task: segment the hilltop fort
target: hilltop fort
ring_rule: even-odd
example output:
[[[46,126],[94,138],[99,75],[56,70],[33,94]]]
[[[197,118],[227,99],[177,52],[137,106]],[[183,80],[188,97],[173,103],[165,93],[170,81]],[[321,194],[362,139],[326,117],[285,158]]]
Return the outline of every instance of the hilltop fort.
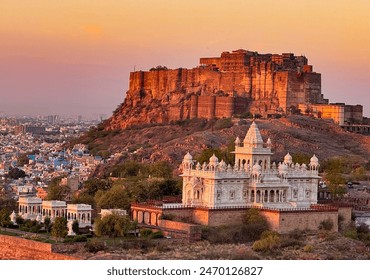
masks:
[[[124,128],[133,124],[152,123],[167,123],[173,121],[197,118],[204,118],[208,119],[230,117],[234,115],[242,115],[248,112],[266,117],[281,114],[289,114],[298,110],[324,118],[331,118],[340,125],[350,122],[361,122],[363,117],[361,105],[352,106],[341,103],[329,104],[329,99],[325,99],[321,91],[321,74],[313,71],[313,66],[308,64],[308,59],[304,56],[297,56],[292,53],[274,54],[260,54],[254,51],[242,50],[238,50],[230,52],[223,52],[220,57],[200,58],[200,65],[192,69],[171,69],[161,66],[145,71],[130,72],[129,88],[124,103],[120,105],[108,122],[108,128]]]

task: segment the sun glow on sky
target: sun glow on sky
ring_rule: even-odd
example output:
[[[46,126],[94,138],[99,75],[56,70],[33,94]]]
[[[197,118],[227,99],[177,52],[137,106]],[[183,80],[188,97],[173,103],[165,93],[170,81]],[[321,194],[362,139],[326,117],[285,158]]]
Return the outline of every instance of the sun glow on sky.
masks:
[[[292,52],[306,55],[316,71],[322,73],[322,94],[332,102],[345,102],[349,104],[363,104],[365,115],[370,116],[370,102],[368,96],[370,92],[370,4],[368,0],[304,1],[239,0],[221,1],[138,0],[104,1],[88,0],[42,1],[0,0],[0,111],[10,114],[65,114],[86,115],[96,113],[110,114],[124,99],[124,94],[128,87],[128,74],[135,69],[145,70],[158,65],[165,65],[170,68],[197,66],[199,57],[217,56],[223,51],[230,51],[241,48],[266,53]]]

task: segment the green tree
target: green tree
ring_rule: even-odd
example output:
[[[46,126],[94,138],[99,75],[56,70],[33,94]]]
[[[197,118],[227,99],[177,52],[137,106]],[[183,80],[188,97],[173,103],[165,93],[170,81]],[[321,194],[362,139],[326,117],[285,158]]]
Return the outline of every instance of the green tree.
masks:
[[[269,227],[267,220],[261,215],[259,210],[255,208],[250,208],[246,213],[243,218],[242,234],[244,238],[250,241],[259,239],[262,233],[270,228]]]
[[[126,161],[121,165],[117,166],[116,171],[115,169],[113,175],[117,175],[117,177],[121,177],[123,178],[130,177],[134,177],[138,176],[143,173],[143,171],[147,172],[147,168],[142,168],[145,166],[135,161],[129,160],[127,161]]]
[[[72,198],[72,203],[77,204],[87,204],[92,205],[93,208],[95,208],[96,202],[95,204],[94,196],[89,194],[86,192],[82,192],[77,195],[75,194]]]
[[[326,174],[325,175],[325,179],[328,185],[329,190],[335,200],[336,199],[339,197],[341,197],[345,194],[346,190],[345,185],[344,187],[345,181],[345,179],[341,173],[334,172],[330,172]]]
[[[49,217],[45,217],[44,220],[44,227],[47,233],[50,231],[51,227],[51,219]]]
[[[98,190],[107,190],[111,188],[112,187],[112,183],[111,180],[94,178],[90,178],[84,182],[83,189],[81,193],[88,194],[92,196],[94,196]]]
[[[72,224],[72,229],[74,233],[78,235],[79,233],[79,224],[77,220],[74,220]]]
[[[10,211],[8,208],[4,208],[0,210],[0,225],[3,227],[7,227],[9,226],[11,222],[10,217],[11,212]]]
[[[24,220],[21,216],[17,215],[16,217],[16,221],[17,225],[21,225],[24,224],[25,221]]]
[[[306,165],[310,163],[311,156],[307,154],[303,153],[294,153],[296,154],[292,154],[292,159],[294,163],[298,163],[301,164],[305,163]]]
[[[67,220],[63,217],[56,217],[52,226],[51,235],[58,239],[66,237],[68,233]]]
[[[163,178],[171,178],[172,176],[172,168],[168,162],[166,161],[160,161],[150,165],[149,171],[150,169],[150,174],[152,177]]]
[[[357,181],[364,180],[366,180],[367,176],[366,175],[366,170],[363,166],[355,168],[352,172],[353,179]]]
[[[133,184],[127,189],[130,194],[131,200],[138,201],[142,202],[150,199],[155,200],[161,199],[165,196],[175,196],[181,194],[181,187],[182,189],[181,181],[173,179],[147,179],[138,181]]]
[[[106,236],[113,237],[113,238],[125,236],[128,230],[132,228],[132,226],[128,217],[116,214],[111,214],[102,218],[98,218],[95,223],[95,232],[97,236]]]
[[[0,198],[0,209],[5,208],[9,209],[9,211],[17,211],[17,203],[13,198],[1,197]]]
[[[129,209],[131,200],[129,195],[126,189],[121,186],[115,186],[110,189],[106,191],[104,191],[100,190],[96,193],[95,198],[96,205],[100,208],[107,208],[105,209],[118,208]]]
[[[70,195],[71,191],[69,186],[67,185],[49,185],[48,188],[48,194],[46,198],[46,200],[67,200],[67,197]]]
[[[331,158],[324,161],[321,166],[324,172],[324,177],[327,184],[330,192],[335,200],[336,199],[343,196],[346,191],[345,185],[345,179],[343,175],[346,172],[348,160],[340,157]]]

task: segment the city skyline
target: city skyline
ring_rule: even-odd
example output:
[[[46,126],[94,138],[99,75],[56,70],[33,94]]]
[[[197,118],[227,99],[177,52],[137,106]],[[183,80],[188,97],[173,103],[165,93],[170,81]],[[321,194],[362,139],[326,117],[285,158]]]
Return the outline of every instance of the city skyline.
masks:
[[[5,1],[1,3],[0,34],[3,39],[0,43],[0,111],[10,115],[45,115],[49,114],[74,115],[110,114],[123,100],[128,87],[129,72],[134,70],[147,70],[158,65],[164,65],[170,68],[191,68],[197,66],[199,57],[217,56],[223,51],[230,51],[242,48],[261,53],[275,53],[292,52],[298,55],[306,55],[314,70],[322,74],[322,94],[332,102],[344,102],[350,104],[363,104],[365,116],[370,117],[370,103],[367,96],[370,90],[368,75],[370,68],[370,40],[366,35],[370,29],[370,13],[366,1],[303,1],[236,1],[158,1],[154,2],[142,1],[61,1],[29,1]]]

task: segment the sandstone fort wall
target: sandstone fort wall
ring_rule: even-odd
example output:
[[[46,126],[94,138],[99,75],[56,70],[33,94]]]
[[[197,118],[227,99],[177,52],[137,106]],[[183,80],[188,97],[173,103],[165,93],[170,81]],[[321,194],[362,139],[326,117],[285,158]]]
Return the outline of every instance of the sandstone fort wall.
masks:
[[[265,117],[283,113],[291,113],[293,109],[299,106],[322,105],[327,105],[328,101],[321,93],[321,74],[315,72],[305,56],[296,56],[292,53],[274,54],[260,54],[256,52],[243,50],[238,50],[231,52],[224,52],[218,57],[200,58],[200,66],[190,69],[167,69],[163,67],[159,67],[146,71],[138,71],[130,73],[129,89],[122,107],[113,116],[109,121],[109,129],[122,128],[132,125],[147,123],[167,123],[173,121],[197,118],[226,118],[246,113],[259,114]],[[322,107],[320,111],[320,117],[333,119],[340,124],[349,121],[360,123],[362,119],[362,106],[345,106],[344,112],[333,107]]]

